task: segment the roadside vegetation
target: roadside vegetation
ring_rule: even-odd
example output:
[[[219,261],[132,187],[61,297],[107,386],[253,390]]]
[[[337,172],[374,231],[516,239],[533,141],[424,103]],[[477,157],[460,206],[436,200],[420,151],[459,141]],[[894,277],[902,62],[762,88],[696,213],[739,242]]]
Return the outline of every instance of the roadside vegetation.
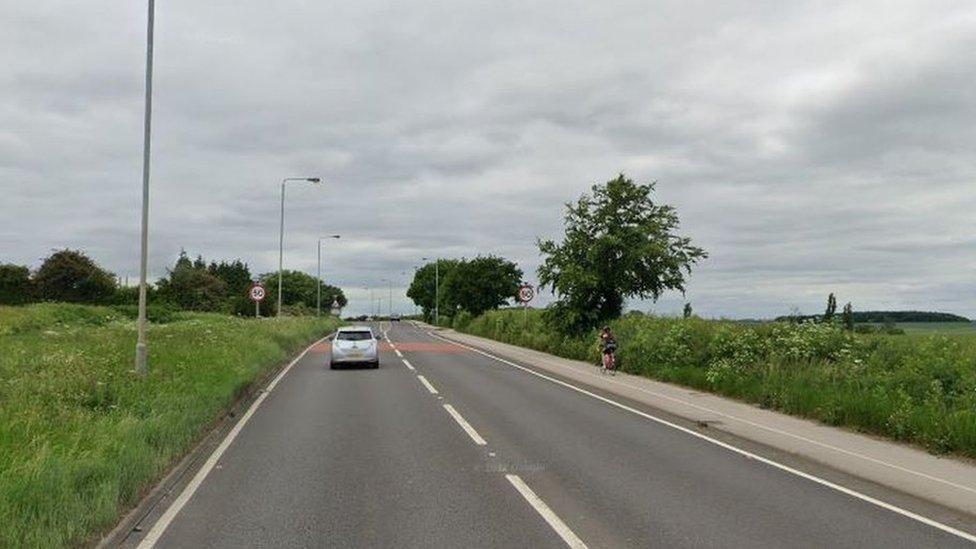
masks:
[[[201,255],[193,259],[182,250],[173,265],[161,279],[147,288],[149,321],[163,321],[177,311],[215,312],[243,316],[255,316],[255,307],[246,294],[255,280],[262,282],[268,291],[261,308],[262,317],[274,315],[277,303],[277,272],[253,276],[247,264],[240,259],[207,262]],[[110,306],[133,319],[137,315],[138,286],[130,286],[100,266],[82,251],[64,249],[53,252],[33,271],[24,265],[0,264],[0,305],[19,305],[42,302],[60,302]],[[303,272],[287,270],[283,272],[283,313],[294,315],[315,313],[319,280]],[[348,300],[340,288],[321,283],[321,298],[323,309],[328,310],[335,301],[341,309]]]
[[[935,453],[954,453],[976,458],[976,333],[967,336],[932,333],[894,336],[883,333],[859,334],[843,329],[843,324],[768,322],[758,323],[659,317],[630,313],[609,323],[619,340],[619,365],[623,371],[741,399],[780,411],[920,445]],[[596,364],[599,358],[596,330],[580,335],[564,335],[546,323],[543,311],[498,310],[471,319],[458,318],[453,327],[465,332]]]
[[[294,317],[271,321],[200,312],[172,312],[151,325],[150,370],[145,380],[131,373],[135,325],[125,314],[112,307],[46,303],[14,307],[0,306],[0,547],[65,547],[92,543],[95,535],[112,527],[125,509],[137,503],[146,490],[176,462],[248,387],[311,341],[326,334],[339,323],[334,317]]]

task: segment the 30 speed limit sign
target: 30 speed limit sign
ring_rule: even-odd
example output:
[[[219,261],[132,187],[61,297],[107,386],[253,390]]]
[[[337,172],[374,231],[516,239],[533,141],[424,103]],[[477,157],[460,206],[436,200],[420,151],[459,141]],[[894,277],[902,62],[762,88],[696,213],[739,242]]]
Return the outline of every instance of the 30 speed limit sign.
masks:
[[[517,297],[518,301],[524,304],[526,304],[531,301],[534,297],[534,290],[532,286],[527,284],[523,284],[525,285],[520,286],[518,290]]]
[[[266,289],[260,284],[255,284],[249,288],[249,297],[252,301],[259,302],[264,300],[266,296]]]

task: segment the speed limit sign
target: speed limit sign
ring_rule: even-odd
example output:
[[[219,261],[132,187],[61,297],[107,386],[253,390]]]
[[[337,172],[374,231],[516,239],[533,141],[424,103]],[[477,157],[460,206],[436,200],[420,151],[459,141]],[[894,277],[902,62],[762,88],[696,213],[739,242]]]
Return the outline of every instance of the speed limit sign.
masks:
[[[260,317],[260,304],[266,297],[266,289],[259,283],[255,283],[248,289],[248,297],[255,303],[255,316],[256,318]]]
[[[527,284],[523,284],[525,285],[520,286],[518,290],[517,297],[518,301],[524,304],[526,304],[533,299],[534,295],[534,290],[532,286]]]
[[[264,300],[266,296],[266,291],[263,285],[256,283],[250,287],[249,292],[249,297],[252,301],[259,302]]]

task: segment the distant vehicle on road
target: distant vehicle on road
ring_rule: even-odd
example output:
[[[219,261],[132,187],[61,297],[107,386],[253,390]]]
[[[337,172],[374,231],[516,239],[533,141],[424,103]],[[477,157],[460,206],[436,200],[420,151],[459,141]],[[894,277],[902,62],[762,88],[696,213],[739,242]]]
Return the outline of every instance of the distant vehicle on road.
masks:
[[[401,315],[398,313],[392,313],[390,317],[390,321],[393,322],[399,322],[401,319]]]
[[[379,367],[378,341],[381,337],[373,332],[371,328],[367,326],[340,327],[333,338],[330,362],[330,368],[335,369],[342,365],[364,365],[375,369]]]

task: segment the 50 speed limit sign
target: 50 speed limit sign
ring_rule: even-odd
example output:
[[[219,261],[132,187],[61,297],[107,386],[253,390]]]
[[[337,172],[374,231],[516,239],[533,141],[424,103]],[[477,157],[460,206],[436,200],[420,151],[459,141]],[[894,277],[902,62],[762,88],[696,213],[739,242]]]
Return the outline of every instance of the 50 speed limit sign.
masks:
[[[248,294],[249,297],[252,301],[259,302],[264,300],[266,296],[266,290],[263,285],[259,284],[255,284],[250,287]]]
[[[517,297],[518,301],[524,304],[528,303],[530,301],[534,298],[534,289],[531,285],[523,284],[518,290]]]

